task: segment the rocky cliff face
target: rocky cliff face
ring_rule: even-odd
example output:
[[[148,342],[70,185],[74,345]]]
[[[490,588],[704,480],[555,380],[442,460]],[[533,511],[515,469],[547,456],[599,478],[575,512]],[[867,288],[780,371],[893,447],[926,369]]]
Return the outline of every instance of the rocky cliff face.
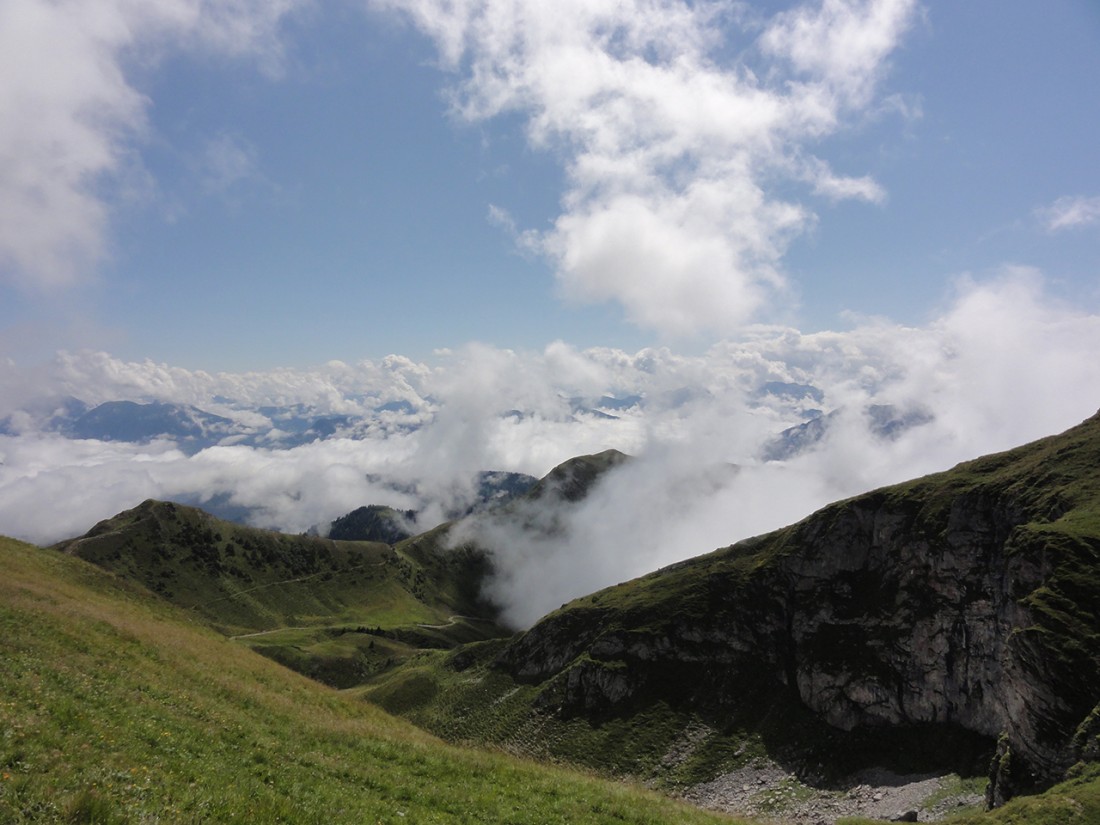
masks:
[[[999,741],[989,800],[996,804],[1017,792],[1058,781],[1076,758],[1073,734],[1100,700],[1100,424],[1099,415],[1063,435],[961,466],[952,471],[833,505],[790,528],[727,548],[577,601],[543,620],[499,655],[498,665],[520,681],[543,685],[539,704],[565,717],[632,713],[656,701],[730,716],[745,706],[783,695],[842,731],[869,731],[928,726],[956,728]]]
[[[802,701],[832,725],[848,730],[858,727],[945,723],[993,737],[1005,732],[1007,744],[1021,756],[1017,774],[1000,780],[1028,785],[1058,779],[1069,765],[1068,739],[1087,708],[1066,691],[1065,679],[1051,679],[1056,666],[1040,643],[1041,621],[1026,599],[1052,581],[1057,563],[1045,545],[1034,543],[1023,514],[1009,502],[991,495],[959,495],[935,523],[922,523],[921,516],[876,495],[847,505],[830,522],[810,521],[795,539],[803,552],[786,557],[779,566],[792,598],[787,609],[787,679],[792,680]]]

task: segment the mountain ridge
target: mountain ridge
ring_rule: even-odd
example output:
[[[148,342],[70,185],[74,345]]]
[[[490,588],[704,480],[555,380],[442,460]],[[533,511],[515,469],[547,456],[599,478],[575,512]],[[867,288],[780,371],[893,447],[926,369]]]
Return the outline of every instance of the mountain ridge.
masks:
[[[500,626],[497,606],[483,595],[483,584],[493,571],[491,554],[476,545],[454,541],[451,534],[458,521],[449,521],[412,536],[401,530],[401,513],[378,507],[360,508],[333,523],[348,540],[282,533],[226,521],[192,505],[151,500],[97,523],[84,535],[52,545],[54,550],[82,558],[144,587],[186,610],[215,629],[301,673],[338,688],[351,687],[425,649],[448,649],[458,644],[508,635],[509,631]],[[580,456],[562,463],[541,481],[516,473],[484,472],[477,475],[479,502],[474,513],[506,512],[511,502],[547,500],[564,507],[583,497],[603,473],[626,458],[620,452],[608,451],[597,456]],[[364,541],[349,537],[366,536],[384,540]]]
[[[770,738],[767,748],[808,766],[850,741],[868,750],[905,746],[898,730],[944,763],[972,750],[993,756],[988,803],[1000,805],[1015,794],[1050,787],[1081,759],[1087,721],[1100,715],[1100,452],[1100,414],[1058,436],[958,465],[951,470],[840,501],[789,527],[678,564],[571,602],[511,641],[457,651],[420,675],[439,682],[431,700],[402,712],[434,730],[445,730],[471,681],[482,680],[480,702],[516,695],[513,730],[522,729],[529,713],[560,733],[559,756],[573,757],[577,736],[586,736],[597,761],[607,755],[614,736],[641,735],[630,719],[664,720],[666,748],[697,718],[715,727]],[[386,703],[401,680],[400,670],[366,691]],[[655,751],[623,766],[627,772],[652,770]],[[489,742],[512,736],[507,727],[495,727]],[[471,736],[473,721],[463,721],[462,736]],[[782,720],[799,718],[806,732]]]
[[[473,554],[438,557],[431,553],[412,555],[382,542],[340,541],[305,535],[290,535],[235,524],[181,504],[151,500],[99,523],[83,536],[56,544],[52,549],[94,563],[184,609],[205,624],[288,667],[334,687],[351,687],[424,647],[447,649],[461,642],[497,637],[508,632],[497,625],[494,607],[478,597],[478,583],[487,572],[482,559]]]

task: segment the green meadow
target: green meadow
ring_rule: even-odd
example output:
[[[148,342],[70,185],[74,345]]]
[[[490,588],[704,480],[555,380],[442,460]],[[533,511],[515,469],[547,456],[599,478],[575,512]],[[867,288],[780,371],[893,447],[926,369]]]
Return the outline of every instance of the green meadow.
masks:
[[[452,747],[371,705],[301,676],[196,622],[193,617],[135,585],[79,559],[0,538],[0,823],[25,823],[338,823],[700,823],[732,820],[689,808],[634,786],[517,760],[502,754]]]

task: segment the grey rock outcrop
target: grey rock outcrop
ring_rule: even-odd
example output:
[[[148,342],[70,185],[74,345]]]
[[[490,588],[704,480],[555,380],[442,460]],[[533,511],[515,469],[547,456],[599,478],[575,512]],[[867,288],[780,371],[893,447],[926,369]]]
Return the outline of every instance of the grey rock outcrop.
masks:
[[[1100,700],[1100,536],[1081,528],[1100,507],[1100,415],[1065,434],[923,479],[832,505],[792,527],[726,548],[580,600],[546,618],[503,651],[497,663],[520,681],[543,684],[542,705],[564,716],[627,713],[655,701],[730,714],[752,697],[784,694],[835,728],[846,732],[943,725],[1000,741],[992,770],[991,804],[1060,779],[1083,750],[1073,748],[1074,732]]]

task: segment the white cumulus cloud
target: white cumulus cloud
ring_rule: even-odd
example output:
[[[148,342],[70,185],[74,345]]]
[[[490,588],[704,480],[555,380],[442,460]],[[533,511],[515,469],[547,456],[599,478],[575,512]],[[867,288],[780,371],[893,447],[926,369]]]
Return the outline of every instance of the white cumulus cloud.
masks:
[[[737,4],[670,0],[568,0],[550,5],[536,0],[375,0],[374,6],[399,10],[436,42],[443,64],[457,76],[451,99],[459,116],[480,121],[508,112],[523,115],[531,144],[559,154],[569,176],[561,213],[550,230],[518,233],[524,246],[539,250],[554,263],[564,296],[581,301],[618,301],[636,324],[679,335],[740,329],[785,288],[780,262],[790,240],[814,222],[813,208],[789,195],[777,196],[776,179],[808,184],[807,194],[881,202],[886,194],[871,177],[837,174],[811,152],[813,144],[871,105],[891,54],[909,25],[916,4],[911,0],[832,0],[804,4],[762,23]],[[732,40],[757,38],[750,48]]]

